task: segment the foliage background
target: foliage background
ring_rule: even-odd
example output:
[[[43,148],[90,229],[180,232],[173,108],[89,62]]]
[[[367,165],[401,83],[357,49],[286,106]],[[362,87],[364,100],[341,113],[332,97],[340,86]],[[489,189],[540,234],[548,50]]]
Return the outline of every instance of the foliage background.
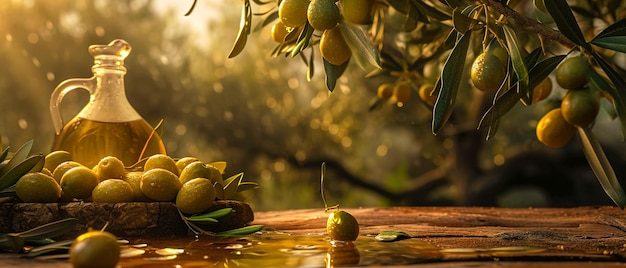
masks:
[[[143,1],[60,1],[6,1],[0,8],[0,54],[3,64],[0,70],[0,132],[3,146],[17,147],[30,139],[35,139],[34,151],[48,152],[54,134],[49,113],[49,96],[57,84],[68,78],[89,77],[92,60],[86,48],[92,44],[105,44],[116,38],[126,39],[134,48],[127,60],[126,90],[130,102],[152,124],[165,119],[164,138],[169,154],[176,157],[195,156],[207,162],[221,160],[228,161],[227,175],[244,172],[244,180],[257,181],[262,186],[249,199],[256,210],[323,207],[319,193],[319,168],[322,161],[329,163],[327,186],[329,202],[347,206],[428,205],[561,206],[613,204],[602,192],[576,142],[560,150],[547,149],[536,141],[533,128],[547,107],[521,108],[519,104],[501,123],[499,135],[485,143],[482,134],[474,130],[477,122],[470,121],[452,126],[436,137],[430,131],[431,111],[414,97],[402,109],[390,104],[370,113],[368,108],[379,84],[394,79],[381,77],[366,80],[364,72],[353,63],[331,95],[326,88],[321,70],[308,83],[305,66],[298,58],[270,58],[270,52],[274,45],[267,28],[253,34],[244,52],[234,59],[227,59],[239,22],[239,3],[235,1],[201,1],[189,17],[182,16],[191,2]],[[603,143],[618,175],[622,174],[624,157],[618,123],[604,115],[597,120],[595,131]],[[71,93],[62,101],[63,117],[67,121],[81,109],[88,97],[85,92]],[[471,113],[473,100],[482,98],[465,80],[464,113]],[[388,20],[391,30],[398,20],[392,16]],[[391,40],[400,43],[402,33]],[[564,91],[555,90],[556,97]]]

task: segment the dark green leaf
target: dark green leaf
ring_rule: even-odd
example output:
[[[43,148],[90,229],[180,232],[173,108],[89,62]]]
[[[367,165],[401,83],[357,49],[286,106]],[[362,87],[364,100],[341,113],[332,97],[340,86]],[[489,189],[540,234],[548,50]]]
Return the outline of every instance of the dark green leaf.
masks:
[[[425,17],[417,7],[409,3],[408,12],[405,16],[405,19],[403,25],[403,30],[406,32],[410,32],[416,29],[419,21],[428,20]]]
[[[597,38],[591,41],[592,44],[608,49],[624,53],[626,53],[626,36],[611,36],[607,37]]]
[[[535,49],[534,49],[529,55],[524,58],[524,63],[527,67],[528,68],[532,68],[537,62],[543,53],[542,49],[543,48],[539,47]]]
[[[330,63],[325,59],[323,59],[325,74],[326,78],[326,83],[327,89],[331,92],[333,92],[336,85],[336,83],[341,76],[344,72],[347,67],[349,60],[345,62],[341,65],[340,66],[334,65]]]
[[[626,137],[626,83],[621,75],[610,66],[601,56],[595,52],[592,52],[594,59],[606,74],[615,87],[606,84],[604,81],[592,68],[590,72],[590,79],[592,83],[596,83],[598,87],[606,91],[613,97],[616,110],[621,122],[623,138]]]
[[[244,50],[247,40],[248,34],[250,33],[250,29],[252,16],[251,6],[249,0],[245,0],[242,9],[242,13],[240,22],[239,31],[234,45],[229,54],[228,58],[232,58],[236,56]]]
[[[406,239],[412,237],[410,235],[402,231],[383,231],[376,236],[375,239],[376,240],[380,242],[391,242]]]
[[[26,239],[35,239],[52,238],[57,237],[66,233],[74,229],[79,222],[79,220],[75,218],[68,218],[42,225],[26,231],[20,233],[14,234]]]
[[[601,38],[609,37],[622,36],[626,36],[626,18],[624,18],[612,24],[606,28],[597,35],[594,38],[594,40]]]
[[[29,154],[33,144],[33,140],[30,140],[21,146],[13,155],[9,161],[9,163],[1,170],[0,171],[0,177],[5,175],[10,170],[19,164],[27,158]],[[3,188],[1,187],[0,187],[1,190]]]
[[[452,18],[454,29],[459,32],[466,32],[472,29],[474,20],[470,18],[466,15],[461,13],[462,12],[458,9],[454,9],[452,14]]]
[[[37,165],[44,156],[42,154],[38,154],[32,156],[21,162],[16,166],[10,169],[9,169],[7,173],[0,177],[0,191],[15,184],[20,178],[31,170]]]
[[[482,117],[478,128],[481,129],[487,126],[490,126],[514,107],[518,103],[521,96],[521,93],[516,90],[516,84],[507,91],[496,99],[494,103]],[[565,57],[563,54],[559,56],[551,57],[540,62],[530,69],[529,74],[530,79],[529,82],[529,88],[534,88],[550,74],[559,64]]]
[[[190,217],[186,219],[193,222],[208,222],[217,223],[218,221],[219,220],[209,217],[207,217],[193,216],[194,217]]]
[[[472,4],[465,6],[461,12],[464,15],[469,17],[473,15],[472,14],[478,10],[479,10],[484,6],[476,4],[475,4]]]
[[[295,46],[291,51],[289,55],[292,57],[294,57],[308,47],[311,38],[313,34],[314,30],[307,21],[304,27],[297,40]]]
[[[554,20],[558,28],[562,34],[576,44],[588,50],[592,50],[590,46],[586,41],[583,34],[566,0],[549,0],[544,2],[546,7],[548,11]]]
[[[224,209],[220,209],[203,214],[196,215],[189,217],[187,217],[188,220],[195,221],[199,219],[206,218],[218,219],[228,215],[234,211],[232,208],[222,208]]]
[[[458,7],[465,6],[467,4],[466,1],[460,0],[443,0],[442,2],[446,4],[448,6],[452,8],[456,8]]]
[[[7,158],[9,151],[10,147],[8,147],[4,149],[0,155],[0,162],[3,162]]]
[[[423,13],[427,15],[428,17],[438,21],[443,21],[450,20],[451,16],[438,9],[427,4],[424,1],[420,0],[412,0],[412,1],[422,12]]]
[[[494,104],[487,110],[479,122],[478,129],[482,129],[485,127],[490,126],[514,107],[519,102],[520,96],[519,92],[516,90],[516,86],[513,86],[495,100]]]
[[[56,242],[56,241],[50,238],[44,238],[42,239],[33,239],[25,240],[25,245],[29,246],[33,246],[37,247],[51,244]]]
[[[17,253],[22,251],[25,244],[24,238],[14,234],[7,234],[0,236],[0,252],[4,252],[2,251]]]
[[[523,50],[523,45],[518,42],[517,36],[514,30],[508,26],[504,24],[503,29],[507,43],[509,53],[513,68],[516,74],[518,82],[518,92],[528,92],[528,71],[524,63],[524,59],[521,53],[522,48]]]
[[[529,83],[528,85],[530,89],[535,87],[551,74],[566,56],[564,55],[560,55],[558,56],[550,57],[538,63],[531,68],[529,72]]]
[[[399,12],[403,14],[407,14],[408,13],[409,5],[409,1],[407,0],[387,0],[386,2],[393,8]]]
[[[461,79],[465,65],[466,56],[471,38],[471,30],[461,35],[461,36],[444,64],[441,76],[441,86],[438,97],[433,109],[433,113],[432,132],[436,135],[439,131],[448,120],[453,110],[457,91],[460,85]]]
[[[7,188],[0,191],[0,196],[1,198],[8,197],[14,197],[16,196],[15,189],[15,185],[12,186]]]
[[[583,150],[588,161],[599,182],[609,197],[614,201],[616,205],[623,209],[626,204],[626,194],[620,184],[609,161],[606,157],[600,144],[595,137],[589,127],[585,127],[583,128],[578,128],[578,132],[583,146]]]
[[[45,156],[41,155],[43,156],[39,158],[41,159],[33,166],[29,172],[41,172],[43,169],[45,162]]]
[[[368,110],[369,112],[373,111],[382,107],[382,106],[385,102],[386,101],[377,97],[375,97],[370,101]]]
[[[382,68],[383,66],[383,70],[385,69],[397,71],[401,71],[403,68],[402,64],[398,62],[395,58],[385,51],[384,50],[380,53]]]
[[[36,247],[32,249],[26,254],[23,256],[26,258],[35,258],[35,257],[43,255],[60,250],[67,251],[69,250],[71,245],[74,241],[74,239],[67,239],[69,240],[65,240],[56,242],[42,246]]]
[[[309,57],[307,67],[308,65],[307,72],[307,81],[311,81],[313,76],[314,76],[315,71],[314,56],[314,50],[313,51],[312,49]]]
[[[224,231],[222,232],[216,233],[217,236],[231,237],[235,237],[239,236],[252,234],[261,230],[264,226],[262,225],[250,225],[252,226],[248,226],[236,229]]]
[[[459,33],[456,30],[452,29],[449,33],[444,42],[443,46],[445,50],[448,50],[454,48],[455,45],[458,38]]]
[[[238,187],[237,192],[241,192],[250,190],[255,189],[257,189],[259,186],[259,184],[255,182],[241,182]]]

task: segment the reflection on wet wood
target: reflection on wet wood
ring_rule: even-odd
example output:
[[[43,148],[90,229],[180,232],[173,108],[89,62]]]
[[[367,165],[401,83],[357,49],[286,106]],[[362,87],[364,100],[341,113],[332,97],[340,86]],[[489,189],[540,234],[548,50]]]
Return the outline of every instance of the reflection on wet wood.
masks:
[[[416,262],[403,263],[403,267],[438,268],[465,267],[504,267],[508,268],[535,267],[559,268],[564,267],[584,268],[607,267],[626,267],[626,214],[618,208],[603,207],[516,209],[473,207],[392,207],[388,208],[346,208],[359,220],[362,236],[357,241],[355,251],[360,252],[360,261],[365,260],[375,252],[371,247],[382,247],[388,250],[401,252],[408,244],[420,246],[425,257]],[[321,245],[329,246],[325,232],[325,225],[328,215],[321,208],[283,211],[255,212],[253,224],[264,224],[266,232],[255,238],[233,239],[244,247],[251,246],[253,250],[241,253],[269,254],[274,248],[266,249],[262,246],[271,246],[271,241],[280,241],[275,237],[269,237],[272,233],[288,237],[290,243],[297,243],[296,237],[314,238]],[[124,259],[120,264],[124,267],[143,267],[157,263],[171,268],[176,264],[206,264],[207,260],[196,260],[192,256],[202,256],[210,252],[226,250],[216,240],[187,238],[183,237],[158,239],[154,237],[146,236],[134,240],[130,243],[145,243],[152,247],[167,247],[172,246],[184,248],[187,253],[176,260],[156,262],[144,258]],[[20,258],[15,254],[0,254],[0,265],[35,267],[71,267],[66,260],[44,262]],[[403,231],[412,238],[394,242],[373,242],[374,236],[384,231]],[[260,263],[269,263],[264,259]],[[261,239],[258,244],[254,239]]]
[[[626,213],[618,208],[611,207],[551,208],[538,208],[516,209],[473,207],[395,207],[391,208],[367,208],[345,209],[357,218],[361,227],[361,235],[375,235],[383,231],[397,230],[406,232],[414,238],[430,242],[445,251],[443,261],[452,261],[456,263],[463,261],[520,261],[524,262],[555,261],[599,261],[603,263],[626,260]],[[254,224],[263,224],[268,228],[293,233],[323,233],[327,216],[323,209],[307,209],[303,210],[257,212]],[[545,249],[540,251],[520,251],[515,254],[495,254],[491,249],[503,247],[527,247]]]

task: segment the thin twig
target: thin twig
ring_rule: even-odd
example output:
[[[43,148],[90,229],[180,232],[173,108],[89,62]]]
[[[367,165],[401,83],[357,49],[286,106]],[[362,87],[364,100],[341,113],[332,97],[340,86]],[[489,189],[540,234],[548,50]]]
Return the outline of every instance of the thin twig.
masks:
[[[550,41],[554,41],[558,42],[567,47],[571,48],[577,46],[572,41],[567,38],[560,32],[544,24],[523,15],[508,6],[504,3],[496,0],[480,0],[480,1],[496,11],[512,19],[524,30],[538,34],[544,42]]]

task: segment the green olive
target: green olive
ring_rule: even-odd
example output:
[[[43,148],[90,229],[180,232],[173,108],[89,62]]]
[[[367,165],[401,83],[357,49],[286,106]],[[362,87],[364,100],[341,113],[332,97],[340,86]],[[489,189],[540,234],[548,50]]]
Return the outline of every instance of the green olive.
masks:
[[[193,214],[200,213],[207,210],[212,206],[216,196],[216,192],[214,187],[210,180],[205,178],[195,178],[183,184],[178,193],[176,199],[176,207],[182,212],[188,214]]]
[[[93,268],[111,268],[116,267],[120,257],[120,247],[115,236],[110,233],[102,231],[90,231],[79,236],[75,239],[69,251],[70,258],[69,259],[73,267],[78,268],[86,267]]]
[[[331,212],[327,221],[326,229],[328,234],[332,240],[339,241],[355,241],[359,234],[359,225],[356,219],[352,215],[347,212],[340,210],[338,211]]]

